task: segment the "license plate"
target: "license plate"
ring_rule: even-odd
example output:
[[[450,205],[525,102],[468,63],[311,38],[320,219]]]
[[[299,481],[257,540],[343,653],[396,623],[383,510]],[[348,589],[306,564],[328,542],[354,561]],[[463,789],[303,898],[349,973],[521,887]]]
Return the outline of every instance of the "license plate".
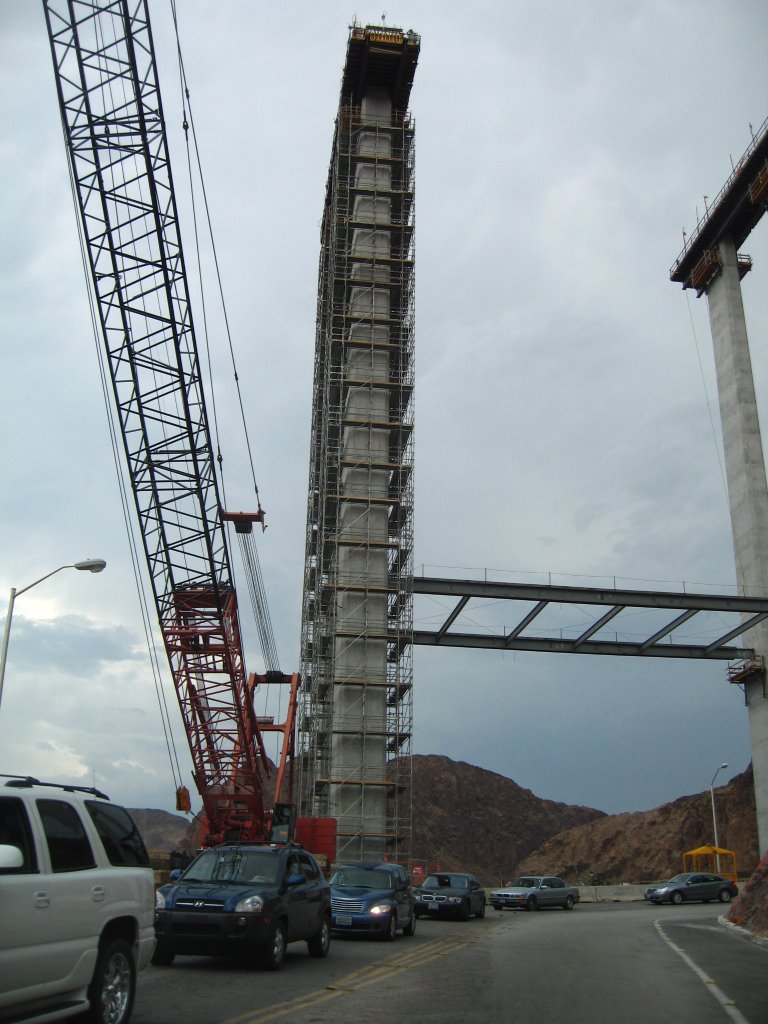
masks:
[[[437,912],[440,910],[440,906],[435,903],[431,903],[427,905],[430,911]]]
[[[349,926],[352,924],[352,920],[351,916],[345,915],[336,915],[335,920],[335,924],[339,926]]]

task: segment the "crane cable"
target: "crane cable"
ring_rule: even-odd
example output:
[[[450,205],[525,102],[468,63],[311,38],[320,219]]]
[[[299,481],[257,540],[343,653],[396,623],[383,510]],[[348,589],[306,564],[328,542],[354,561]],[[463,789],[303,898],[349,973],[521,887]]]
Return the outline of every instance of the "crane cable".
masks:
[[[266,607],[266,596],[264,589],[253,532],[237,533],[243,563],[246,568],[246,577],[253,607]],[[279,665],[275,642],[271,629],[266,627],[262,618],[257,616],[257,626],[264,658],[268,671],[277,671]]]
[[[211,359],[201,264],[200,246],[189,132],[191,126],[192,142],[219,293],[246,446],[258,512],[263,514],[255,472],[252,450],[248,431],[233,344],[204,178],[181,49],[177,16],[176,0],[171,0],[171,5],[176,44],[182,100],[183,119],[197,262],[200,285],[204,340],[208,369],[213,421],[222,491],[226,503],[223,469],[223,458],[219,438],[215,396],[212,382]],[[241,541],[241,550],[248,580],[248,586],[265,664],[268,671],[279,671],[279,665],[271,619],[257,550],[252,537],[248,546]]]

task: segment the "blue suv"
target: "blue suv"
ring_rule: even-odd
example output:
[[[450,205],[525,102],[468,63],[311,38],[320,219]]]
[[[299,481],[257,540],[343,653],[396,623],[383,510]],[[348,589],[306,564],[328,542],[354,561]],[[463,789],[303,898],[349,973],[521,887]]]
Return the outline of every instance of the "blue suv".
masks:
[[[183,872],[174,872],[170,883],[161,887],[156,894],[155,930],[157,942],[152,962],[157,965],[170,965],[177,954],[194,955],[256,957],[267,970],[277,970],[282,966],[288,943],[306,941],[310,957],[326,957],[330,944],[331,910],[330,888],[313,856],[297,844],[275,845],[251,843],[229,843],[203,851]]]
[[[415,902],[410,890],[408,875],[402,866],[388,862],[356,862],[338,865],[331,878],[332,929],[339,934],[369,935],[392,941],[399,929],[405,936],[413,936],[416,925]]]

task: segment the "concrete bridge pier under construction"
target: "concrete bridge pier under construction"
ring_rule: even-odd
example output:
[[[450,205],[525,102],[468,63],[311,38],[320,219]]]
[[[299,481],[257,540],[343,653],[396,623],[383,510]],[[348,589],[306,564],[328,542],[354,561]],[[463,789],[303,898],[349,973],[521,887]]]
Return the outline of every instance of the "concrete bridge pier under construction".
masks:
[[[707,287],[707,295],[717,377],[734,552],[739,590],[745,594],[768,596],[768,489],[741,289],[736,246],[731,237],[719,240],[718,249],[720,272]],[[768,851],[768,700],[763,669],[744,679],[745,695],[748,709],[760,853]],[[745,638],[764,665],[768,654],[768,620],[753,626]]]
[[[413,176],[414,128],[406,110],[421,43],[417,34],[389,26],[351,26],[323,212],[316,339],[302,630],[302,677],[300,804],[303,814],[334,817],[337,824],[337,858],[351,860],[406,860],[410,856],[411,822],[413,457]]]
[[[741,287],[741,281],[753,266],[750,257],[738,251],[768,208],[768,119],[755,135],[715,200],[707,209],[671,270],[670,279],[707,296],[714,353],[737,581],[741,595],[768,596],[768,486]],[[768,620],[761,621],[744,634],[743,643],[754,650],[754,659],[738,680],[743,685],[749,718],[759,850],[763,855],[768,849],[768,696],[766,690],[765,665],[768,658]]]

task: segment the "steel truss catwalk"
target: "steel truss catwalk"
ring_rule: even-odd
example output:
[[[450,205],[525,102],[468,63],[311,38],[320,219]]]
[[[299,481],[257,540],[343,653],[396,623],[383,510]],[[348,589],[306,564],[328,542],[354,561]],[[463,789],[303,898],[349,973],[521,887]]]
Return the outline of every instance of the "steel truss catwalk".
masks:
[[[352,27],[349,40],[323,215],[315,358],[302,633],[301,813],[337,818],[339,858],[409,857],[411,824],[413,452],[414,315],[413,267],[414,127],[406,109],[419,49],[419,37],[390,28]]]
[[[441,625],[431,630],[419,630],[414,633],[414,644],[439,647],[462,647],[602,655],[730,661],[740,658],[753,663],[756,654],[750,646],[730,646],[729,641],[745,633],[768,617],[768,599],[728,595],[645,591],[496,582],[476,580],[417,577],[413,580],[413,594],[452,599],[456,603]],[[517,622],[500,633],[474,627],[471,632],[451,627],[466,614],[468,622],[477,622],[477,606],[473,607],[474,615],[469,615],[467,607],[471,600],[508,603],[509,613]],[[716,639],[689,638],[685,643],[672,635],[697,616],[715,612]],[[619,628],[619,623],[636,635],[643,627],[637,625],[637,611],[646,612],[658,621],[637,639],[611,637],[606,627]],[[595,620],[587,627],[575,628],[564,622],[563,609],[569,606],[579,609],[581,619],[585,605],[594,610]],[[543,612],[552,608],[559,609],[561,616],[542,624]],[[636,615],[630,627],[618,616],[628,611]],[[722,629],[726,614],[733,620],[729,628]]]

